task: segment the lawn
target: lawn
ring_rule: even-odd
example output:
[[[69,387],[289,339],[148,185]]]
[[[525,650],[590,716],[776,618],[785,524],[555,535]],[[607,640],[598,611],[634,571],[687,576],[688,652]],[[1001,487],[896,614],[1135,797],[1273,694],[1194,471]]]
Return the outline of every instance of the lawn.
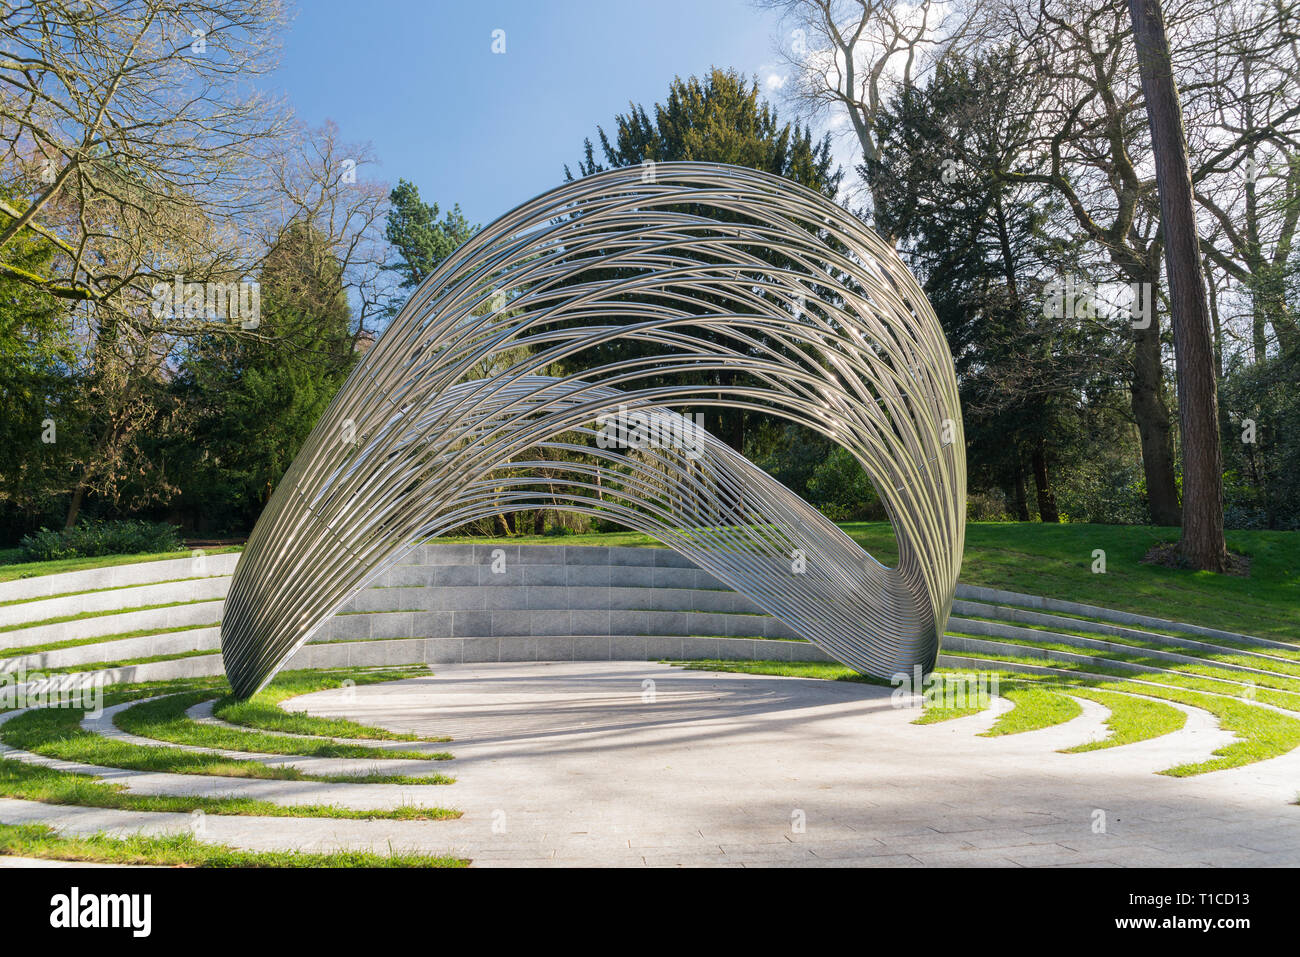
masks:
[[[13,547],[0,549],[0,582],[119,565],[175,559],[190,558],[194,552],[189,549],[171,552],[133,555],[114,555],[61,559],[37,562],[20,562],[22,549]],[[239,546],[222,546],[202,549],[206,555],[212,555],[241,550]]]

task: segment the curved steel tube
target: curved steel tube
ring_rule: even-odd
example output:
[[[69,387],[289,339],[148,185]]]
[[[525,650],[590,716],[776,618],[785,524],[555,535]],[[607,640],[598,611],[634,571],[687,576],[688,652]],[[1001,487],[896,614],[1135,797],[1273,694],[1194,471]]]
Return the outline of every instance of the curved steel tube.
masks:
[[[221,627],[226,672],[236,695],[252,695],[340,607],[417,543],[484,516],[536,508],[561,508],[606,516],[657,537],[859,672],[884,676],[916,666],[932,669],[955,590],[964,540],[965,459],[956,381],[946,341],[925,296],[894,251],[843,209],[789,181],[741,167],[665,162],[647,180],[641,168],[610,171],[565,184],[507,213],[460,248],[427,279],[350,376],[295,459],[255,527],[234,574]],[[785,417],[833,438],[863,465],[890,516],[900,550],[897,568],[881,566],[814,508],[668,406],[745,408]],[[639,413],[652,431],[690,440],[657,448],[599,448],[596,424],[615,411]]]

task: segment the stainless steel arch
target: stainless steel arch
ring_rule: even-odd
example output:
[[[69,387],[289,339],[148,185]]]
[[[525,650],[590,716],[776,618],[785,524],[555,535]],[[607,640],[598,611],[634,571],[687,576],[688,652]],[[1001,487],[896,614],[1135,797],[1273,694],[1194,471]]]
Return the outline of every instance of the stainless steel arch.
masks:
[[[418,290],[349,378],[295,459],[255,527],[234,574],[222,625],[222,653],[234,693],[253,694],[342,605],[415,544],[480,516],[554,506],[604,515],[655,535],[850,666],[876,676],[933,665],[953,598],[964,541],[965,457],[956,381],[946,341],[924,294],[893,250],[850,215],[818,194],[766,173],[715,164],[669,163],[602,173],[563,185],[507,213],[456,251]],[[744,408],[786,417],[831,437],[863,464],[889,514],[899,546],[899,566],[886,569],[804,501],[668,406]],[[679,440],[657,448],[599,448],[599,425],[614,411]]]

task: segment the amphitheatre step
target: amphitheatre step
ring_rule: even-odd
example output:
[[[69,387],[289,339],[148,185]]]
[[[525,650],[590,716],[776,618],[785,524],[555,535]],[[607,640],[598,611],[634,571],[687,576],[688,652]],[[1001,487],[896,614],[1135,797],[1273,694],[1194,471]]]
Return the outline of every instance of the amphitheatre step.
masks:
[[[483,584],[375,586],[362,591],[342,607],[342,612],[409,610],[444,611],[511,611],[532,610],[637,609],[677,611],[702,611],[753,614],[767,614],[755,602],[735,591],[675,586],[641,586],[598,584],[565,585],[541,584],[523,585],[493,581]],[[564,566],[537,566],[565,572]]]
[[[991,655],[1035,658],[1062,663],[1100,666],[1137,674],[1160,673],[1170,671],[1159,667],[1112,659],[1102,656],[1059,651],[1033,646],[993,640],[952,635],[945,635],[942,647],[949,652],[959,654],[964,651],[978,652]],[[986,663],[986,667],[1000,667],[1000,663]]]
[[[220,630],[214,626],[93,643],[17,656],[0,661],[0,673],[24,670],[58,669],[89,665],[107,661],[115,661],[174,654],[189,651],[207,651],[220,649]]]
[[[343,607],[285,667],[490,661],[731,658],[831,660],[784,624],[671,549],[635,546],[447,544],[433,542],[416,546]],[[0,642],[11,658],[0,670],[65,668],[219,648],[218,625],[237,554],[227,554],[107,567],[0,584],[0,609]],[[1036,644],[1055,643],[1080,648],[1068,661],[1099,663],[1140,674],[1143,667],[1105,657],[1125,652],[1179,665],[1205,664],[1243,674],[1278,674],[1267,667],[1213,662],[1180,651],[1246,652],[1243,648],[1212,645],[1215,637],[1262,648],[1294,646],[1091,606],[993,589],[959,586],[950,627],[976,639],[945,638],[945,650],[961,653],[963,640],[1014,638],[1032,645],[986,641],[981,650],[1051,660]],[[221,656],[198,654],[169,661],[146,662],[109,669],[115,680],[146,680],[221,673]],[[1073,633],[1082,630],[1166,645],[1155,651]],[[22,649],[72,641],[86,644],[23,655]],[[71,621],[18,625],[73,614],[86,616]],[[189,602],[148,609],[139,606],[160,599]],[[1142,630],[1144,626],[1185,632],[1177,637]],[[1029,624],[1046,626],[1050,631],[1020,627]]]
[[[314,644],[333,641],[399,638],[431,638],[589,636],[698,635],[755,637],[790,640],[798,636],[780,620],[767,615],[682,611],[575,609],[571,610],[538,609],[517,611],[421,611],[342,613],[327,621],[312,640]]]
[[[1295,650],[1297,645],[1255,637],[1249,635],[1110,609],[1098,606],[984,587],[958,584],[955,595],[959,599],[1050,611],[1111,622],[1259,644],[1275,648]]]
[[[1002,661],[992,658],[963,655],[955,650],[941,653],[937,659],[936,667],[980,671],[996,670],[1019,674],[1039,675],[1115,682],[1116,676],[1078,670],[1068,670],[1047,665],[1038,665],[1021,662]]]
[[[78,571],[36,576],[0,583],[0,602],[5,602],[55,596],[106,588],[114,588],[197,577],[232,575],[240,553],[222,553],[218,554],[202,554],[184,558],[106,566]]]
[[[718,659],[834,662],[832,658],[813,644],[800,640],[689,636],[580,636],[548,636],[376,639],[306,644],[285,662],[285,670],[420,664],[550,661],[641,661]],[[79,674],[82,679],[115,684],[223,675],[222,655],[211,653],[169,660],[99,669],[89,668]]]
[[[173,581],[164,583],[137,585],[0,606],[0,627],[4,627],[80,614],[113,612],[124,608],[141,608],[172,603],[224,599],[229,589],[230,577],[222,576]]]
[[[1289,646],[1284,643],[1255,638],[1232,644],[1222,644],[1123,626],[1101,621],[1041,613],[1015,606],[958,600],[953,603],[953,614],[994,619],[1001,621],[1048,626],[1068,633],[1073,631],[1112,635],[1159,643],[1173,647],[1239,654],[1249,654],[1280,661],[1288,661],[1294,659],[1269,654],[1269,650],[1280,648],[1300,650],[1300,646]]]
[[[943,643],[948,656],[961,657],[962,652],[973,652],[997,657],[1004,656],[1027,658],[1038,658],[1050,662],[1107,668],[1131,673],[1136,676],[1155,674],[1179,675],[1184,673],[1174,669],[1123,661],[1102,656],[1079,654],[991,640],[946,635]],[[1248,678],[1238,681],[1225,678],[1197,674],[1197,680],[1225,685],[1224,694],[1230,694],[1230,688],[1239,688]],[[975,658],[985,669],[1002,668],[1006,670],[1020,670],[1010,666],[1019,663],[985,658]],[[1055,672],[1073,674],[1082,677],[1097,677],[1107,681],[1117,680],[1114,675],[1081,671],[1068,673],[1063,669],[1051,669]]]
[[[116,635],[145,630],[153,631],[184,626],[194,627],[214,625],[221,620],[225,599],[205,601],[132,611],[108,612],[84,618],[0,632],[0,646],[10,649]]]
[[[949,618],[949,629],[969,635],[1068,645],[1085,650],[1105,651],[1147,657],[1178,664],[1211,666],[1229,671],[1294,679],[1294,675],[1233,663],[1223,662],[1162,649],[1152,649],[1067,633],[1060,633],[1021,627],[1004,623],[962,618]],[[945,647],[957,636],[945,636]]]
[[[731,660],[834,661],[831,657],[807,641],[793,640],[681,635],[557,635],[549,636],[414,638],[309,644],[298,650],[286,665],[287,669],[374,665],[548,661],[594,661],[617,660],[639,661],[719,659]]]

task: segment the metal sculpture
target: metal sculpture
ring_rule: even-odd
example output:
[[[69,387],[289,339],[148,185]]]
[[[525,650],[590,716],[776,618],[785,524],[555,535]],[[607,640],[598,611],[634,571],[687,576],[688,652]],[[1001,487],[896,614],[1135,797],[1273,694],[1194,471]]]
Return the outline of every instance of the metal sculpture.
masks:
[[[222,654],[232,689],[242,697],[257,691],[332,614],[414,545],[477,519],[512,511],[560,508],[612,518],[677,550],[850,667],[877,676],[933,666],[954,596],[964,540],[965,458],[956,379],[943,332],[921,289],[891,248],[827,198],[780,178],[743,168],[699,163],[666,163],[599,173],[556,188],[504,215],[457,250],[423,283],[348,379],[299,453],[262,514],[236,567],[222,622]],[[895,569],[878,563],[814,508],[671,407],[740,409],[787,418],[831,438],[863,465],[892,521],[900,555]]]

